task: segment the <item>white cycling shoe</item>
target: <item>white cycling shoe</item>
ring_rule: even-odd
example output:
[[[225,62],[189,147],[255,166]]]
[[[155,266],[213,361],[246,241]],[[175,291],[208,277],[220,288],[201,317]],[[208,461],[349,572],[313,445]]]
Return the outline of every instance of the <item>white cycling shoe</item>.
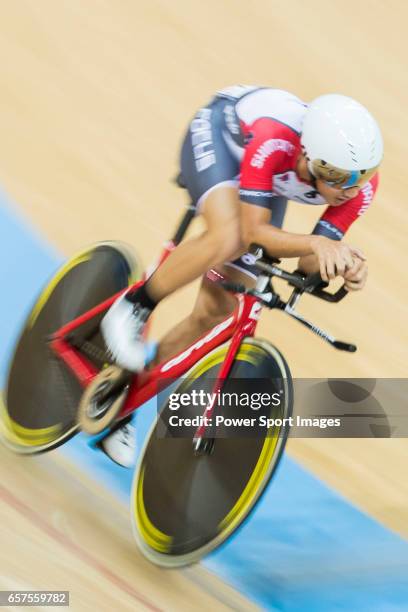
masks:
[[[147,352],[142,335],[143,329],[150,312],[147,308],[143,308],[139,305],[133,303],[126,299],[126,293],[114,302],[101,322],[101,331],[107,347],[111,354],[116,364],[125,369],[134,372],[140,372],[145,366],[147,358]]]
[[[130,468],[134,466],[136,462],[137,453],[136,436],[136,428],[129,422],[116,429],[99,443],[99,446],[111,460],[125,468]]]

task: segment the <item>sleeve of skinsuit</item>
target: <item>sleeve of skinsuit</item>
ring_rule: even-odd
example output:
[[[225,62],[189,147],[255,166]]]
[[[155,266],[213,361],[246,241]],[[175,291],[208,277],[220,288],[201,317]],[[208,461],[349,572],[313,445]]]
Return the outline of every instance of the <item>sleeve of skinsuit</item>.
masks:
[[[285,172],[293,167],[294,159],[299,149],[299,137],[291,128],[271,118],[265,117],[256,120],[252,125],[245,128],[245,136],[246,142],[244,155],[241,165],[239,196],[242,201],[264,207],[269,209],[274,196],[273,189],[273,175]]]
[[[335,240],[341,240],[349,228],[356,219],[363,215],[371,204],[373,200],[378,187],[379,179],[377,172],[362,188],[356,197],[339,206],[329,206],[324,213],[316,225],[312,233],[325,236]]]

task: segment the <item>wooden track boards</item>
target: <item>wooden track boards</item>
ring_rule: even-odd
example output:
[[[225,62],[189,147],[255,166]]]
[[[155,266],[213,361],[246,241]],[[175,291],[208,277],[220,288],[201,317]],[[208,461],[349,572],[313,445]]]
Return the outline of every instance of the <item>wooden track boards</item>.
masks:
[[[154,258],[176,224],[187,196],[168,181],[177,171],[178,147],[189,116],[219,88],[236,82],[265,84],[289,89],[307,101],[324,92],[343,92],[364,102],[379,120],[385,136],[385,157],[379,194],[368,215],[353,227],[347,240],[363,248],[369,258],[370,280],[366,290],[336,307],[305,299],[302,311],[336,336],[355,342],[360,347],[357,355],[340,354],[278,314],[264,316],[260,333],[274,340],[290,362],[295,376],[405,377],[407,373],[406,276],[406,142],[408,135],[407,4],[401,0],[347,0],[329,3],[317,0],[239,2],[210,0],[200,4],[186,0],[123,0],[119,3],[112,0],[20,0],[14,3],[2,1],[0,85],[0,184],[50,242],[67,255],[96,240],[118,238],[134,244],[147,263]],[[290,453],[380,521],[407,535],[408,491],[406,480],[407,440],[360,441],[352,440],[295,440],[289,444]],[[69,504],[69,517],[90,529],[95,516],[77,499],[71,499],[65,484],[44,499],[37,492],[51,489],[41,483],[42,470],[55,470],[54,461],[43,458],[27,471],[24,462],[8,457],[2,471],[13,484],[12,495],[52,525],[64,525],[64,514],[57,510],[46,519],[50,501]],[[56,570],[51,583],[65,585],[67,567],[76,567],[75,578],[89,601],[100,580],[97,568],[88,580],[82,570],[88,561],[64,561],[55,566],[65,546],[31,524],[18,508],[7,506],[5,519],[17,522],[15,535],[4,533],[5,550],[26,551],[28,567],[36,571],[37,547],[43,546],[47,571]],[[119,521],[118,536],[108,554],[104,549],[103,522],[116,515],[117,505],[97,498],[94,505],[104,509],[83,542],[95,557],[118,561],[124,541],[127,578],[131,580],[135,559],[126,521]],[[154,327],[159,334],[184,315],[194,298],[195,287],[190,287],[162,305]],[[287,229],[309,233],[317,217],[313,207],[293,205],[289,212]],[[138,559],[144,569],[131,588],[156,586],[162,578]],[[7,556],[11,576],[28,576],[18,551],[14,562]],[[78,540],[77,523],[68,523],[69,537]],[[132,595],[120,593],[124,605],[132,606]],[[74,482],[85,497],[92,494]],[[182,580],[175,573],[168,581]]]

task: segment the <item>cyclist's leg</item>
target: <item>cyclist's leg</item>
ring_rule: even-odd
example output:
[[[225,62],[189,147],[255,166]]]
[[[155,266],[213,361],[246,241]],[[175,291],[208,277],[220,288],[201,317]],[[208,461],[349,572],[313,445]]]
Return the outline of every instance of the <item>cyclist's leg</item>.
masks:
[[[194,259],[194,275],[187,279],[192,280],[205,270],[211,267],[227,254],[234,254],[237,250],[237,243],[232,241],[239,235],[239,215],[235,210],[239,205],[236,187],[221,186],[211,190],[202,205],[202,213],[207,223],[207,230],[200,238],[180,244],[159,269],[165,268],[164,276],[160,275],[158,285],[163,292],[163,297],[185,283],[186,276],[174,274],[173,284],[166,284],[166,274],[187,269],[191,272],[191,264]],[[189,344],[213,325],[213,321],[221,320],[235,307],[235,299],[209,281],[204,280],[192,315],[169,333],[160,344],[155,362],[174,354]],[[118,427],[101,441],[99,447],[114,461],[124,467],[131,467],[135,460],[136,451],[134,430],[131,423],[126,422]],[[232,239],[229,249],[225,250],[226,234],[231,231]],[[167,263],[173,259],[166,273]]]
[[[159,344],[156,357],[153,365],[165,360],[176,354],[189,345],[196,339],[211,329],[227,317],[236,308],[236,300],[232,294],[227,292],[215,283],[211,281],[204,275],[193,310],[189,315],[166,334]],[[228,269],[224,266],[217,266],[217,270],[234,282],[242,283],[252,287],[255,281],[240,271]]]
[[[240,251],[241,244],[240,239],[239,202],[237,187],[222,184],[211,189],[202,204],[200,211],[206,226],[202,234],[179,245],[156,271],[148,282],[148,290],[153,299],[157,302],[199,277],[208,269],[217,265],[232,257]]]
[[[160,342],[154,364],[169,358],[183,349],[200,336],[211,329],[232,312],[236,305],[235,297],[204,277],[192,313],[172,329]],[[252,288],[256,283],[258,272],[251,262],[251,256],[245,254],[235,260],[226,263],[222,266],[218,266],[219,271],[234,282],[240,283]],[[287,206],[287,199],[283,197],[278,197],[273,200],[271,215],[271,223],[275,226],[281,228],[284,220]]]

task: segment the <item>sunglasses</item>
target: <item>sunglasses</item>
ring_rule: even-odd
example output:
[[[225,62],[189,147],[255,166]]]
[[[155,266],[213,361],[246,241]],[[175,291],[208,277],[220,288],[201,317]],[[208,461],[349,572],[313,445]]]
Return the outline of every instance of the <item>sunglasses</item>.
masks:
[[[312,162],[308,159],[308,168],[315,178],[320,179],[329,185],[335,187],[339,187],[344,190],[354,187],[361,187],[368,182],[378,169],[378,166],[366,170],[356,171],[346,171],[338,168],[322,160],[315,160]]]

